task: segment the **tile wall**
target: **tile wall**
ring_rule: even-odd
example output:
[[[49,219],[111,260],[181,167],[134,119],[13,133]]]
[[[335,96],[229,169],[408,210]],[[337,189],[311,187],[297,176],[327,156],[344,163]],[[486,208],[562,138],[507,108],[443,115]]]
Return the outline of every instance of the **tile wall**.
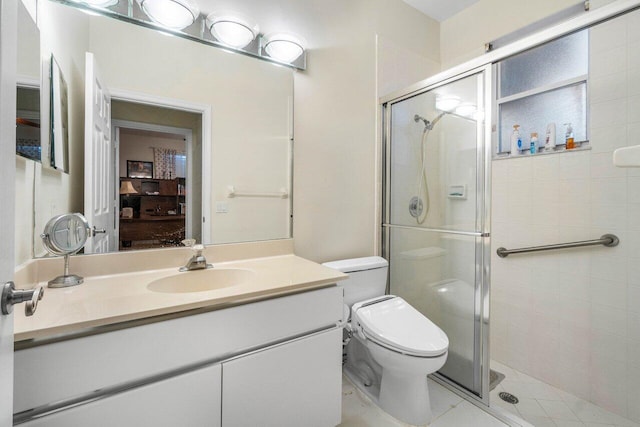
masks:
[[[612,165],[612,152],[617,148],[640,143],[640,10],[591,29],[590,38],[590,134],[592,150],[492,161],[492,246],[491,355],[496,360],[630,419],[640,422],[640,169],[618,169]],[[622,243],[616,248],[596,247],[498,258],[494,251],[501,246],[510,248],[597,238],[606,233],[615,233]]]

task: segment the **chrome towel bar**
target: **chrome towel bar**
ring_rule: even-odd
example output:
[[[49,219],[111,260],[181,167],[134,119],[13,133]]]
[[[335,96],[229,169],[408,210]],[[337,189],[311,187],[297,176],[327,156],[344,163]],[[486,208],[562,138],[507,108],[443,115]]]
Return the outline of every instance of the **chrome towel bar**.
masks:
[[[610,234],[605,234],[598,239],[574,242],[530,247],[514,249],[508,249],[501,247],[497,249],[497,255],[504,258],[511,254],[515,254],[533,252],[561,249],[570,248],[575,248],[589,246],[602,245],[608,247],[616,247],[619,243],[619,239],[616,235]]]

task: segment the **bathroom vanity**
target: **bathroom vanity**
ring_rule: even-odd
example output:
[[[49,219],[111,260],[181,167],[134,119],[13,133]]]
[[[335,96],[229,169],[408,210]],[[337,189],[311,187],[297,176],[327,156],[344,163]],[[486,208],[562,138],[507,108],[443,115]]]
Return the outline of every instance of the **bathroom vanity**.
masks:
[[[121,275],[86,276],[84,285],[63,289],[48,289],[34,316],[16,315],[15,387],[14,423],[29,426],[113,425],[194,426],[334,426],[340,423],[341,399],[342,330],[341,325],[343,297],[342,289],[334,284],[345,275],[290,254],[217,263],[215,254],[209,254],[215,269],[178,273],[176,268],[138,271],[124,271]],[[215,289],[181,292],[180,284],[189,290],[198,274],[206,274],[215,270],[222,272],[214,281],[225,275],[223,270],[244,271],[237,283]],[[150,284],[174,281],[179,288],[155,288]],[[103,256],[82,257],[90,263]],[[160,257],[170,257],[172,251],[162,251]],[[183,254],[176,259],[184,259],[185,250],[174,250]],[[148,251],[138,255],[153,258]]]

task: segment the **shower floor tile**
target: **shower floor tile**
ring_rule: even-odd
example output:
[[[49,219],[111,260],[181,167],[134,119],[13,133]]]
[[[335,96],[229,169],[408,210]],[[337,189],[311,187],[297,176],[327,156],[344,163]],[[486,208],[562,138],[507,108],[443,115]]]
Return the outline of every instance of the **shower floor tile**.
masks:
[[[640,425],[618,415],[607,411],[593,404],[554,387],[498,362],[492,360],[490,368],[505,375],[505,379],[491,392],[490,400],[492,408],[511,418],[516,424],[520,418],[537,427],[640,427]],[[519,403],[514,405],[503,401],[499,396],[499,392],[507,392],[513,394],[519,399]]]
[[[506,427],[507,425],[474,405],[466,401],[437,383],[429,379],[429,389],[434,419],[429,427]],[[403,423],[395,419],[384,412],[363,393],[354,386],[347,377],[343,376],[342,405],[342,422],[338,427],[408,427],[410,424]]]

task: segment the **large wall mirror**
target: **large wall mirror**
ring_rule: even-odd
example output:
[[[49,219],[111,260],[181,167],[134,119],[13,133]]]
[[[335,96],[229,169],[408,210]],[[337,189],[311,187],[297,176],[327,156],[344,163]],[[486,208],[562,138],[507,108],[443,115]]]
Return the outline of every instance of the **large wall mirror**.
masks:
[[[48,0],[37,0],[40,69],[47,69],[54,60],[67,85],[68,173],[62,173],[35,161],[17,176],[16,186],[24,208],[28,210],[27,191],[32,187],[33,220],[18,224],[17,241],[33,235],[31,257],[45,255],[39,236],[48,219],[57,214],[68,212],[83,212],[96,232],[87,245],[86,252],[92,253],[176,246],[185,238],[194,238],[199,242],[213,244],[287,238],[291,237],[291,211],[293,70],[241,55],[231,54],[209,46],[108,17],[91,15],[67,5]],[[49,128],[51,117],[49,93],[50,77],[42,77],[42,126]],[[18,262],[24,261],[27,250],[23,247],[18,253]]]

